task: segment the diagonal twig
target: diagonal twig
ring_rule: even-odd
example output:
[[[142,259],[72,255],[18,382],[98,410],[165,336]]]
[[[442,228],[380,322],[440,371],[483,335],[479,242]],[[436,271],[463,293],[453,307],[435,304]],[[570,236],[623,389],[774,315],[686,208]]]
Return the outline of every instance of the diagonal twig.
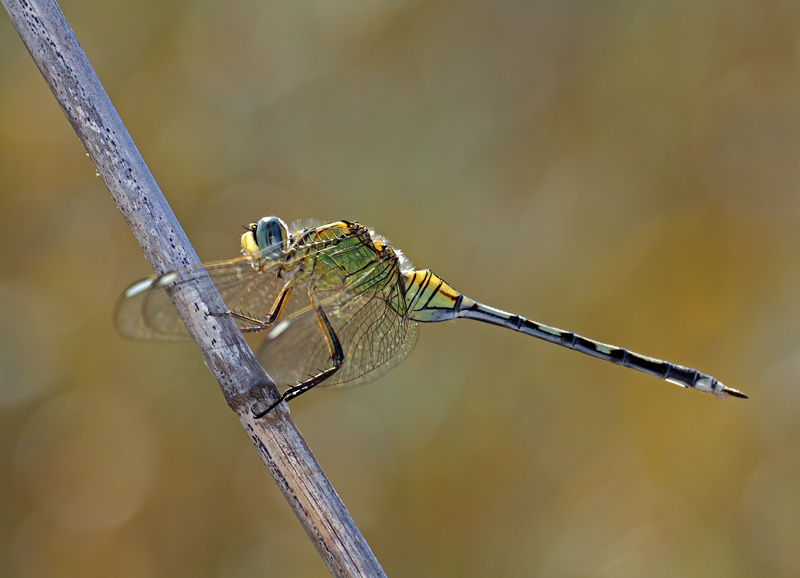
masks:
[[[253,444],[333,575],[338,576],[386,576],[283,406],[272,412],[268,419],[254,420],[251,409],[255,404],[277,399],[277,391],[271,379],[260,365],[231,318],[208,317],[208,312],[225,310],[225,306],[208,276],[200,275],[198,279],[181,285],[172,295],[173,302],[200,350],[206,364],[218,382],[228,403],[237,414]],[[32,57],[97,169],[141,246],[146,258],[157,274],[200,264],[199,260],[105,92],[58,6],[54,0],[0,0]]]

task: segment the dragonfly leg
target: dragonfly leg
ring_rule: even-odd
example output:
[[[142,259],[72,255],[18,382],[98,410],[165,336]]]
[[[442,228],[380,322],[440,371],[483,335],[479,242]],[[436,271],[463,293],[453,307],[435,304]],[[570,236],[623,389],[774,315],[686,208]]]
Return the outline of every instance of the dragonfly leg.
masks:
[[[344,353],[339,339],[323,308],[315,303],[311,287],[309,295],[319,323],[330,352],[333,365],[302,382],[285,390],[279,399],[264,410],[257,413],[253,410],[253,414],[256,419],[263,417],[283,401],[288,401],[310,390],[330,377],[340,369],[344,361]]]
[[[253,333],[262,331],[272,326],[278,319],[293,289],[292,282],[288,281],[281,290],[272,307],[270,312],[264,320],[259,319],[230,310],[223,313],[215,314],[210,314],[216,316],[227,316],[252,325],[252,327],[239,327],[243,333]]]

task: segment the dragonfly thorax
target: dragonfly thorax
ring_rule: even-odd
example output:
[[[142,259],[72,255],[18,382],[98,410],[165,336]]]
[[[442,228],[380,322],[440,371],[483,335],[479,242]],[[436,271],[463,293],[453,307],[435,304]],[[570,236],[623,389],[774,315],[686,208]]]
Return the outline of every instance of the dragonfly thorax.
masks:
[[[283,221],[275,217],[266,217],[255,224],[242,236],[242,251],[249,257],[254,268],[263,271],[270,269],[286,281],[292,280],[293,288],[309,284],[317,294],[340,292],[343,296],[348,295],[351,287],[374,283],[382,287],[397,282],[401,265],[406,263],[402,255],[395,252],[385,239],[375,234],[357,222],[339,221],[316,227],[308,227],[289,235]]]

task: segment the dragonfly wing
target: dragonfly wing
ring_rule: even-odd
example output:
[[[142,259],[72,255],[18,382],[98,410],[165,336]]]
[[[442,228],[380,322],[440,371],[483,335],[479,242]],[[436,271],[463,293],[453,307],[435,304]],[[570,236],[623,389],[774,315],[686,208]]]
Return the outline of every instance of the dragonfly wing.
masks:
[[[165,291],[154,288],[157,278],[147,278],[133,284],[124,291],[117,302],[114,309],[114,322],[117,330],[125,337],[136,340],[174,340],[189,336],[184,327],[182,331],[175,324],[183,325],[175,309]],[[163,311],[152,323],[148,322],[144,314],[146,303],[152,298],[155,302],[164,300],[165,304],[161,306],[155,305]]]
[[[192,271],[204,268],[219,291],[228,309],[256,319],[265,319],[285,282],[277,276],[276,268],[281,264],[277,261],[261,270],[253,269],[250,258],[242,258],[208,264],[201,267],[189,268],[157,278],[145,279],[133,284],[122,294],[115,307],[114,316],[116,328],[125,336],[137,340],[177,340],[189,338],[186,329],[171,301],[168,290],[179,284],[193,281]],[[239,322],[241,328],[253,328],[252,324]],[[174,281],[176,274],[180,280]]]
[[[418,338],[418,324],[395,311],[381,292],[369,292],[350,298],[338,305],[332,299],[320,301],[341,343],[345,356],[342,367],[321,386],[350,386],[363,384],[383,374],[398,364],[413,350]],[[273,378],[281,385],[294,385],[331,366],[331,353],[315,311],[309,307],[304,307],[285,317],[267,335],[259,350],[257,357]]]

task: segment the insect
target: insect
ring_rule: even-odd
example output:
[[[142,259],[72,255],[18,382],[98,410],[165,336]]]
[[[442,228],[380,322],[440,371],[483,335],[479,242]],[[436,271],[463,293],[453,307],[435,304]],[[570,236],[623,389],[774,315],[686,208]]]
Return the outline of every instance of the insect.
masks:
[[[392,248],[384,238],[356,222],[338,221],[291,231],[281,219],[270,215],[249,226],[241,238],[243,257],[204,265],[229,310],[213,314],[232,317],[244,333],[266,332],[266,336],[256,356],[277,382],[288,385],[279,400],[255,416],[263,417],[282,401],[288,401],[318,385],[347,386],[373,380],[401,362],[415,346],[418,336],[418,324],[464,318],[501,326],[657,377],[681,386],[709,393],[719,398],[748,396],[699,371],[599,342],[476,302],[460,293],[429,270],[416,270],[400,251]],[[130,286],[119,299],[114,312],[116,325],[121,334],[136,340],[175,340],[189,337],[164,288],[174,285],[178,275],[169,273],[158,278],[145,279]]]

